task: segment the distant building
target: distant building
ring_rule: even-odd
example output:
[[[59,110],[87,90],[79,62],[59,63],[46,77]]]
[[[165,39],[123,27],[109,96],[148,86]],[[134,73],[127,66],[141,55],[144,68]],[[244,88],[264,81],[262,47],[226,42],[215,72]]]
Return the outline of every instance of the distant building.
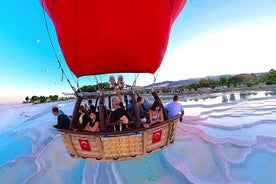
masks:
[[[51,101],[51,99],[49,97],[46,99],[46,103],[52,102]]]
[[[36,100],[32,103],[35,104],[40,104],[41,103],[39,99],[37,100]]]

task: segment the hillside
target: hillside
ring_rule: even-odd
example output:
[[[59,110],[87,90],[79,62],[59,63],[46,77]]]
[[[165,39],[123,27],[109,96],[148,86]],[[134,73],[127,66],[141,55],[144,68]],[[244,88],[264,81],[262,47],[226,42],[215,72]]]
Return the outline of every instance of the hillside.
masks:
[[[165,81],[153,84],[152,84],[144,87],[146,88],[150,88],[154,86],[171,87],[176,87],[184,85],[189,85],[187,84],[195,83],[199,82],[201,78],[192,78],[188,79],[175,81]],[[243,75],[245,74],[223,74],[225,75],[211,76],[207,76],[204,78],[209,78],[213,80],[219,80],[220,76],[232,76],[230,77],[236,76]],[[259,76],[263,74],[267,74],[265,73],[251,73],[254,74],[257,76]],[[249,75],[251,74],[246,74]]]

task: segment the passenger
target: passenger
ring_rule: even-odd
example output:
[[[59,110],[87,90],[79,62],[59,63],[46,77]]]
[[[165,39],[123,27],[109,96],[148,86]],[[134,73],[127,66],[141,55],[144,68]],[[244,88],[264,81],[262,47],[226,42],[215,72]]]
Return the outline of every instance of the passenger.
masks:
[[[125,88],[124,87],[124,79],[122,75],[119,75],[117,80],[118,84],[118,87],[121,89]]]
[[[149,103],[148,98],[145,98],[144,100],[143,107],[145,112],[148,113],[151,106],[151,103]]]
[[[80,105],[79,108],[79,119],[77,120],[80,120],[76,123],[75,124],[74,128],[75,132],[77,130],[83,130],[86,125],[88,124],[89,118],[86,111],[84,106],[82,105]]]
[[[86,105],[86,110],[87,112],[96,111],[96,109],[94,105],[93,106],[92,101],[90,98],[88,101],[88,105]]]
[[[178,99],[178,95],[175,95],[173,98],[173,102],[170,103],[166,105],[166,108],[168,112],[168,118],[171,118],[180,114],[181,115],[180,120],[181,123],[182,121],[182,117],[184,114],[184,109],[183,105],[178,102],[179,98]]]
[[[110,76],[109,79],[109,88],[114,89],[116,85],[116,82],[114,76]]]
[[[145,124],[144,128],[145,126],[146,128],[153,124],[158,123],[160,123],[164,121],[163,111],[161,107],[161,105],[159,101],[155,100],[152,105],[149,111],[149,124]]]
[[[144,125],[147,121],[143,107],[144,99],[142,97],[138,96],[137,98],[137,102],[138,110],[140,118],[142,124]]]
[[[88,122],[84,129],[82,130],[86,131],[90,131],[94,132],[96,131],[100,131],[99,124],[99,119],[96,112],[95,111],[91,111],[89,115],[89,117],[90,117]]]
[[[129,122],[129,121],[126,115],[126,111],[123,105],[122,98],[121,93],[120,95],[120,91],[117,87],[116,92],[116,93],[118,97],[114,97],[112,100],[112,105],[113,109],[112,116],[114,117],[115,121],[118,121],[123,124],[128,124]]]
[[[127,106],[127,110],[129,113],[129,114],[133,115],[133,109],[132,104],[132,100],[129,100],[129,102]]]
[[[56,116],[57,116],[57,124],[52,126],[55,128],[62,129],[69,129],[70,124],[70,120],[68,116],[66,114],[65,115],[63,111],[58,109],[58,107],[53,107],[52,110],[53,115]]]

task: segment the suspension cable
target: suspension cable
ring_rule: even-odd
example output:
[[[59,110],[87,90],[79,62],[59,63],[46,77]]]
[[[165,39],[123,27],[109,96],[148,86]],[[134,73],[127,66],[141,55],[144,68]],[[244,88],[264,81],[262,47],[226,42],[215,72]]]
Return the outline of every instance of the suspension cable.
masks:
[[[139,73],[137,73],[136,75],[135,73],[135,78],[133,82],[133,85],[131,86],[136,86],[136,83],[139,76]]]
[[[156,73],[156,79],[158,75],[160,70],[159,71],[159,67],[158,70],[154,73]]]
[[[153,74],[154,80],[152,84],[155,84],[156,82],[157,77],[159,73],[159,67],[156,72]]]
[[[58,65],[58,67],[61,71],[61,81],[63,81],[63,77],[64,75],[68,83],[76,95],[77,97],[77,92],[76,88],[72,85],[64,70],[58,57],[58,55],[54,46],[50,33],[48,25],[46,18],[46,15],[44,7],[44,3],[42,0],[42,6],[43,16],[46,28],[46,29],[52,50],[53,51],[57,61]]]
[[[103,93],[104,91],[104,89],[102,81],[101,82],[101,86],[100,84],[96,75],[95,74],[95,79],[98,87]],[[101,78],[101,74],[100,76],[100,80],[103,80]]]

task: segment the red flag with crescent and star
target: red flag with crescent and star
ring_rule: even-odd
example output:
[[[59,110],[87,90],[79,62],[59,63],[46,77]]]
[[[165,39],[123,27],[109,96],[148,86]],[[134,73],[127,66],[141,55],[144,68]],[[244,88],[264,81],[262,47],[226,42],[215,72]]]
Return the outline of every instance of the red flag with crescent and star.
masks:
[[[162,129],[159,130],[154,132],[153,131],[152,138],[152,143],[156,143],[160,141],[162,137]]]
[[[83,151],[92,151],[90,146],[89,141],[88,139],[78,139],[80,146]]]

